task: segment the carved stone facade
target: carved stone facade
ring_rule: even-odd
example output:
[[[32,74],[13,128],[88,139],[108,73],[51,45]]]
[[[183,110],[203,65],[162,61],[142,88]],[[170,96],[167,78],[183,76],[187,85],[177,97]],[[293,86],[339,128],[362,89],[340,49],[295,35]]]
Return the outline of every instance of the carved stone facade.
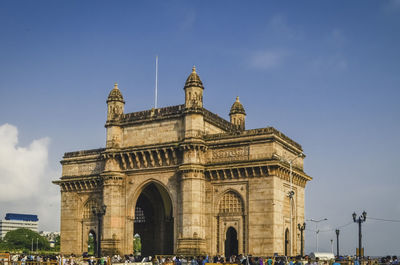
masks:
[[[101,244],[104,253],[133,254],[133,240],[136,233],[142,238],[142,255],[167,254],[231,254],[246,253],[256,255],[270,255],[274,253],[296,255],[300,253],[300,236],[296,225],[304,222],[304,191],[306,184],[311,178],[303,170],[302,146],[272,127],[245,130],[245,111],[238,98],[230,110],[231,123],[203,108],[203,85],[194,68],[185,84],[185,104],[181,105],[125,114],[123,97],[116,84],[107,99],[108,109],[106,125],[107,133],[106,148],[66,153],[61,162],[63,169],[61,179],[53,182],[61,188],[61,252],[80,254],[88,250],[88,234],[98,232],[97,221],[90,208],[103,205],[107,207],[103,219]],[[294,190],[293,200],[287,195]],[[292,178],[289,162],[293,165]]]

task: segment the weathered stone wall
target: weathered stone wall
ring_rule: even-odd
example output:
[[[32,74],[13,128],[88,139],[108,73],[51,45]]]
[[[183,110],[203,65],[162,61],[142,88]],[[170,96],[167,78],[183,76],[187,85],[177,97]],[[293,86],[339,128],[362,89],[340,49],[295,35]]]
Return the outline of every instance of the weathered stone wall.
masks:
[[[249,243],[249,253],[255,255],[264,255],[264,253],[272,254],[273,249],[271,237],[272,233],[272,223],[273,217],[272,206],[273,190],[271,187],[272,178],[268,177],[264,178],[260,178],[249,180],[249,225],[248,223],[249,231],[248,241]]]
[[[81,218],[79,218],[80,214],[79,208],[81,204],[79,197],[76,193],[68,192],[62,192],[61,195],[61,228],[61,252],[66,253],[79,253],[81,249],[82,227],[80,226],[80,222]]]
[[[205,121],[204,124],[204,130],[205,134],[212,134],[223,133],[224,131],[224,130],[210,123]]]
[[[171,142],[176,142],[182,140],[184,135],[183,127],[183,123],[181,119],[172,119],[170,120],[155,121],[151,123],[146,123],[138,125],[134,125],[127,127],[123,129],[123,138],[122,142],[121,147],[127,147],[148,145],[152,145]]]

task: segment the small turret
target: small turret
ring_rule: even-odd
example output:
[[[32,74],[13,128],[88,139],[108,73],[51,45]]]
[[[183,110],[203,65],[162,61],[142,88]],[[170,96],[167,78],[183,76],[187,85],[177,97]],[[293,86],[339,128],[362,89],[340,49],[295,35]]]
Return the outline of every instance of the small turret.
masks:
[[[184,87],[185,93],[185,107],[188,108],[202,108],[203,106],[203,90],[204,88],[201,80],[196,72],[196,68],[193,65],[192,72],[187,79]]]
[[[107,121],[117,119],[123,114],[124,110],[124,106],[125,102],[121,93],[118,87],[118,83],[114,83],[114,87],[110,92],[107,101],[108,108],[107,115]]]
[[[236,100],[232,106],[229,114],[230,118],[230,122],[235,125],[241,130],[245,130],[245,117],[246,115],[245,110],[242,104],[240,103],[239,98],[240,97],[236,97]]]

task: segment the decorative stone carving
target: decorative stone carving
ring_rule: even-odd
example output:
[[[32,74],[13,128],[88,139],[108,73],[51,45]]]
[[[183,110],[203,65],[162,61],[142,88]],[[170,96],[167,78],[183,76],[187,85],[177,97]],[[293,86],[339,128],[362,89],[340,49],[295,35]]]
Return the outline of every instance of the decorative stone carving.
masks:
[[[235,214],[239,215],[243,213],[243,203],[241,199],[237,194],[232,191],[228,191],[228,192],[224,194],[224,195],[220,201],[219,206],[219,214],[223,215],[228,214]]]
[[[249,155],[249,147],[247,146],[241,146],[243,147],[226,148],[212,151],[212,161],[225,161],[240,160],[244,160],[248,159]]]

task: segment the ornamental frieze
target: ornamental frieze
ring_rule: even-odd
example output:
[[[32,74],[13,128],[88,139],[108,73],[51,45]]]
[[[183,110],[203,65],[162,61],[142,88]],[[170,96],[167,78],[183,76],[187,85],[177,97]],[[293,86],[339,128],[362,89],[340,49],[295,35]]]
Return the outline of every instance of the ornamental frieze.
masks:
[[[63,176],[74,176],[89,175],[98,174],[102,172],[103,168],[103,163],[101,162],[91,162],[93,163],[75,164],[68,164],[63,166]]]
[[[212,150],[212,156],[211,154],[212,162],[222,162],[226,161],[243,160],[248,160],[249,158],[249,147],[247,146],[242,146],[240,147],[226,148],[222,149]]]

